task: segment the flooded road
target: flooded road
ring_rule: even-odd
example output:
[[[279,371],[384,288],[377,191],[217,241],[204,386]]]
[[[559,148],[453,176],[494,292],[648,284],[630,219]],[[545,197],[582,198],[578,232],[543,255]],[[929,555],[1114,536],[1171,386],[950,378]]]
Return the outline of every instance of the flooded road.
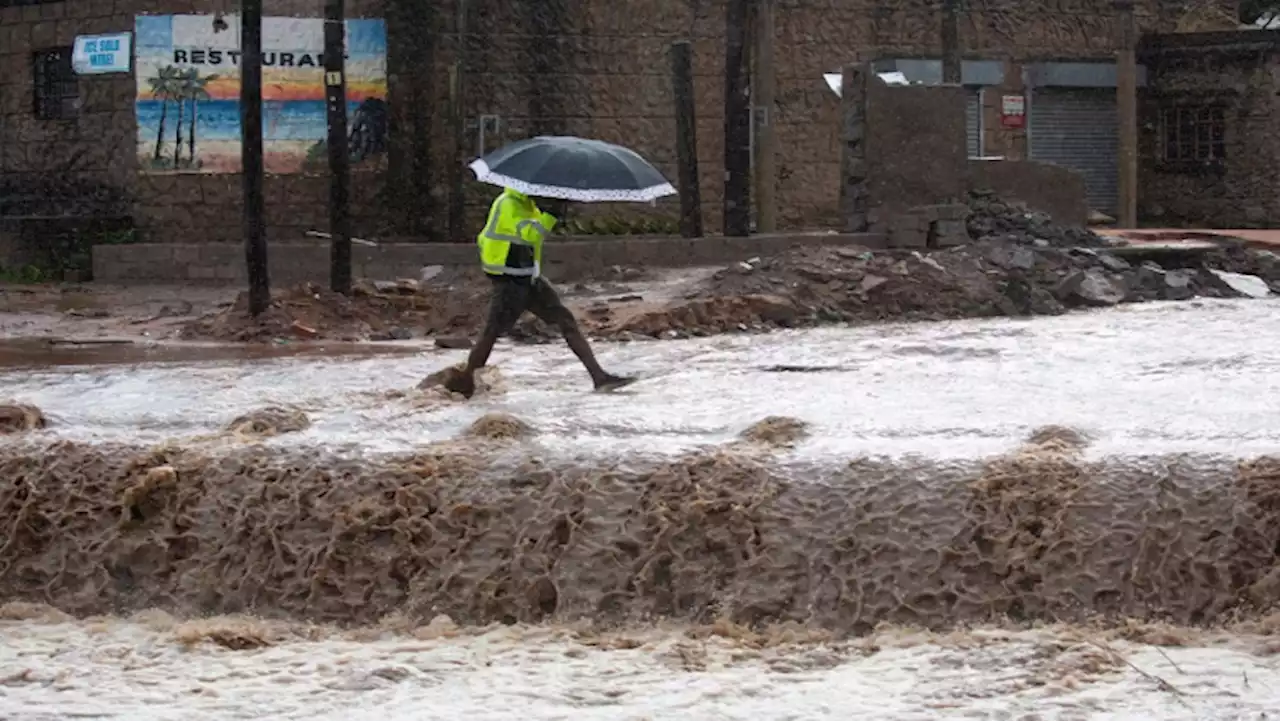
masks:
[[[269,404],[295,404],[310,415],[314,426],[271,443],[340,445],[370,451],[398,451],[455,436],[484,412],[508,412],[532,424],[545,451],[578,456],[624,453],[672,453],[729,440],[750,424],[770,415],[792,416],[812,424],[812,436],[797,447],[796,458],[824,459],[862,453],[970,457],[1005,451],[1047,423],[1071,426],[1091,435],[1097,455],[1191,452],[1249,455],[1280,449],[1280,426],[1274,422],[1280,402],[1280,315],[1270,301],[1199,301],[1190,303],[1137,305],[1102,313],[1024,320],[1007,319],[813,330],[652,343],[606,344],[598,348],[605,367],[646,379],[624,393],[594,394],[574,357],[560,344],[535,347],[500,346],[493,355],[506,389],[489,397],[426,408],[386,399],[386,392],[410,390],[427,374],[465,358],[465,352],[424,349],[414,355],[272,359],[13,369],[0,376],[0,394],[39,406],[53,418],[52,437],[86,440],[175,440],[217,430],[235,415]]]
[[[390,393],[411,390],[426,374],[463,359],[463,352],[409,347],[396,355],[343,354],[341,348],[291,357],[239,357],[226,350],[60,350],[63,366],[38,368],[39,351],[0,374],[0,396],[40,406],[54,421],[44,436],[85,441],[183,441],[194,446],[241,413],[272,404],[297,405],[314,421],[309,430],[266,441],[276,445],[389,453],[456,436],[480,415],[500,410],[532,423],[538,454],[587,457],[633,453],[666,454],[727,441],[766,415],[792,416],[812,424],[792,459],[842,462],[857,453],[969,458],[1007,451],[1045,424],[1070,426],[1091,435],[1095,456],[1199,452],[1246,456],[1279,450],[1280,318],[1272,302],[1225,301],[1143,306],[1030,321],[995,320],[819,330],[599,347],[605,366],[647,378],[628,392],[594,395],[574,358],[561,345],[498,348],[501,389],[468,403],[422,403]],[[0,717],[38,721],[72,718],[132,719],[493,720],[608,719],[694,721],[717,719],[922,721],[943,718],[1018,720],[1148,719],[1199,721],[1266,718],[1280,706],[1280,657],[1274,616],[1230,633],[1163,627],[1107,632],[1091,627],[1056,626],[1032,631],[968,630],[936,635],[885,627],[855,642],[827,642],[803,628],[760,639],[675,626],[599,636],[572,624],[458,629],[446,620],[415,627],[402,619],[354,630],[237,618],[182,619],[154,609],[128,617],[73,618],[29,604],[0,605]],[[922,501],[893,517],[918,550],[928,530],[944,526],[934,501]],[[1196,521],[1194,514],[1169,521],[1181,529]]]
[[[28,721],[80,718],[181,721],[192,718],[420,721],[432,720],[549,721],[556,719],[703,721],[710,719],[818,721],[855,718],[888,721],[922,721],[946,718],[1005,720],[1158,719],[1162,721],[1262,720],[1280,706],[1280,668],[1264,637],[1190,637],[1176,647],[1161,648],[1065,627],[1019,632],[976,630],[934,636],[889,628],[854,643],[764,643],[670,629],[602,636],[552,628],[509,627],[444,638],[435,624],[412,631],[350,634],[314,628],[309,635],[236,652],[201,639],[220,630],[243,628],[247,622],[224,619],[183,623],[155,613],[131,620],[0,622],[0,716]]]

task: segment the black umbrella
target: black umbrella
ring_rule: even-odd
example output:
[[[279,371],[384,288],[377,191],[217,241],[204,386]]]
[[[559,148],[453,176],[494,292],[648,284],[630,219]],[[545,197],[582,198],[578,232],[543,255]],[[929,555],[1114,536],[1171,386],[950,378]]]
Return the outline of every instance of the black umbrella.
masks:
[[[658,170],[636,153],[626,148],[601,141],[572,137],[542,136],[515,142],[472,162],[470,166],[479,181],[512,189],[533,196],[583,202],[648,202],[677,192]]]

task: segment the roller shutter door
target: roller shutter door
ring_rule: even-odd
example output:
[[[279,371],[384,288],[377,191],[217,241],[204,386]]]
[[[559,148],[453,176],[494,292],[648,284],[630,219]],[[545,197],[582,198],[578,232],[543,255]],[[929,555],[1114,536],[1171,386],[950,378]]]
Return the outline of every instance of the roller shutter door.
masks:
[[[1116,210],[1118,177],[1117,166],[1118,143],[1117,114],[1114,90],[1035,89],[1029,106],[1030,142],[1030,157],[1034,160],[1048,162],[1079,171],[1084,176],[1088,202],[1093,209],[1113,214]]]
[[[979,157],[982,153],[982,141],[981,106],[982,90],[978,88],[967,88],[966,123],[968,156],[973,157]]]

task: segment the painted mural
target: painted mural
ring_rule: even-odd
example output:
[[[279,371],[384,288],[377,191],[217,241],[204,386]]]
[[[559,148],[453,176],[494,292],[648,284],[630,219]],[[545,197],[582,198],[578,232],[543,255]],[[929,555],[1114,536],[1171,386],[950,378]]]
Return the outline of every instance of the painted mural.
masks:
[[[138,16],[135,21],[137,150],[140,170],[153,173],[191,172],[232,173],[241,171],[241,133],[239,113],[239,28],[237,16],[170,15],[166,16]],[[327,166],[325,96],[323,62],[323,20],[315,18],[270,18],[263,20],[263,123],[265,166],[268,173],[295,173]],[[385,156],[387,127],[386,38],[385,22],[379,19],[347,20],[347,77],[349,145],[355,167],[377,163]]]

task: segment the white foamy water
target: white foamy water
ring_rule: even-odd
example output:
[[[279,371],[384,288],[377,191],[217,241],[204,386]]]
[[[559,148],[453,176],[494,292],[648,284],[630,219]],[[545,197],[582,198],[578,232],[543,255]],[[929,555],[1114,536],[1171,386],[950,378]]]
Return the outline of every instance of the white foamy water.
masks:
[[[397,451],[453,437],[484,412],[507,411],[535,425],[543,451],[579,455],[637,452],[672,453],[728,440],[766,415],[793,416],[812,423],[813,435],[796,449],[798,458],[839,458],[861,453],[969,457],[1006,451],[1043,424],[1069,425],[1092,435],[1096,454],[1191,452],[1251,455],[1280,450],[1280,354],[1280,315],[1272,301],[1198,301],[1189,303],[1136,305],[1104,312],[1025,320],[1004,319],[813,330],[656,343],[600,344],[600,355],[606,367],[648,378],[625,393],[593,394],[579,364],[562,344],[533,347],[500,346],[493,356],[509,387],[500,395],[428,410],[374,396],[382,391],[411,389],[424,375],[464,358],[464,353],[426,350],[419,356],[172,364],[11,372],[0,376],[3,394],[40,406],[56,420],[50,436],[98,440],[157,440],[209,433],[244,411],[272,403],[298,403],[312,415],[314,428],[272,443],[345,445],[376,451]]]
[[[30,721],[77,718],[153,721],[204,719],[275,719],[408,721],[474,719],[498,721],[603,720],[705,721],[719,719],[810,721],[861,719],[909,721],[946,718],[1043,720],[1147,719],[1199,721],[1269,718],[1280,706],[1280,648],[1274,639],[1238,637],[1215,644],[1170,648],[1096,639],[1085,632],[1062,629],[1029,632],[973,631],[932,638],[889,631],[855,644],[795,644],[761,648],[720,637],[695,639],[673,631],[646,631],[631,636],[629,644],[549,629],[512,627],[449,639],[387,634],[375,640],[294,640],[254,650],[229,650],[206,641],[190,647],[179,641],[183,631],[161,615],[140,622],[111,619],[56,623],[0,621],[0,718]]]

